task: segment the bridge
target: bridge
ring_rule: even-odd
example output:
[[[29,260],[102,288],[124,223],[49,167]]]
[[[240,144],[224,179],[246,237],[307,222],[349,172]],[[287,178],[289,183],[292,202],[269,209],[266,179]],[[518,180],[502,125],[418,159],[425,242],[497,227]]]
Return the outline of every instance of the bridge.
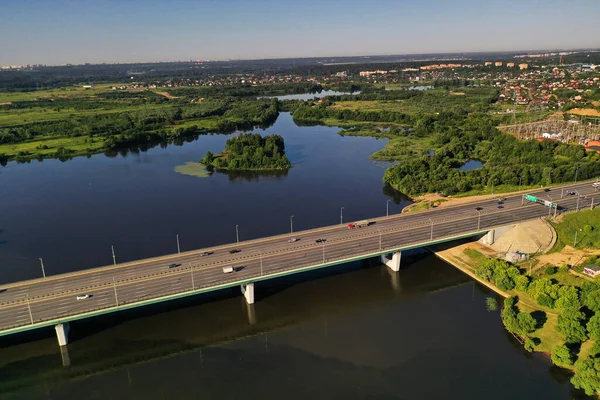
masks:
[[[526,220],[552,216],[560,213],[594,207],[600,195],[590,181],[533,191],[527,194],[552,202],[554,206],[527,201],[524,194],[506,195],[500,206],[498,198],[379,218],[369,219],[369,226],[351,229],[342,224],[181,253],[9,284],[0,286],[0,337],[54,325],[60,346],[67,346],[68,340],[69,322],[208,292],[239,286],[248,304],[253,304],[255,299],[255,283],[271,279],[358,260],[377,257],[395,273],[400,269],[402,251],[459,239],[484,235],[487,243],[493,243],[496,233],[504,228]],[[76,299],[83,294],[87,298]]]

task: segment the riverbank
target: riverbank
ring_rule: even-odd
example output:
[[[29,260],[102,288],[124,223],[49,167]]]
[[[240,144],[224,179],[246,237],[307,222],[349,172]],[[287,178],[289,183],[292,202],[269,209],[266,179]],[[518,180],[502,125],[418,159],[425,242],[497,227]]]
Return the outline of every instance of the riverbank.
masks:
[[[500,259],[504,254],[493,248],[478,242],[465,243],[451,247],[440,245],[432,246],[431,250],[439,257],[506,299],[502,317],[505,326],[524,346],[526,350],[547,354],[555,365],[568,370],[574,374],[571,380],[575,387],[582,388],[589,395],[600,392],[600,371],[594,369],[593,365],[600,357],[600,346],[595,345],[600,338],[600,285],[591,277],[581,273],[582,266],[594,261],[600,253],[599,249],[577,249],[560,243],[561,233],[577,222],[576,214],[568,214],[552,225],[558,229],[543,253],[554,247],[554,251],[546,254],[538,254],[527,260],[511,264]],[[523,242],[522,234],[528,230],[523,229],[511,240]],[[600,210],[589,211],[600,217]]]

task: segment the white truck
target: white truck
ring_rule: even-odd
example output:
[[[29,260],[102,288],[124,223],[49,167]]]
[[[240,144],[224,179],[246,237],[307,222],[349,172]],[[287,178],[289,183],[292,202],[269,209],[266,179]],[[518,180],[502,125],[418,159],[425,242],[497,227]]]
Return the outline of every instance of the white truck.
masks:
[[[348,229],[360,228],[369,226],[369,221],[367,220],[363,220],[359,221],[348,224]]]

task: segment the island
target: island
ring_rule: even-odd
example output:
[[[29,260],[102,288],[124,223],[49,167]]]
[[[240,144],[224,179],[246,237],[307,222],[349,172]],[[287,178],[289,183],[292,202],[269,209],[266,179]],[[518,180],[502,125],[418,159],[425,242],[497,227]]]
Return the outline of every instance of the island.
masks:
[[[279,135],[268,135],[263,137],[259,134],[241,134],[228,139],[225,145],[225,149],[222,153],[214,154],[208,150],[206,155],[199,161],[209,169],[227,170],[234,171],[259,171],[286,170],[292,167],[290,162],[285,153],[284,139]]]

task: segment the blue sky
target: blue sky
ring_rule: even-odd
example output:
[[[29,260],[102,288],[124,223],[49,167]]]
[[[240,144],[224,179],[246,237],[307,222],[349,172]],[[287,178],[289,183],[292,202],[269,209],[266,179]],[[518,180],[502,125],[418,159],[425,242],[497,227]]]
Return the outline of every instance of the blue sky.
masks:
[[[394,0],[245,0],[135,0],[0,0],[0,64],[162,61],[197,59],[261,58],[451,52],[492,51],[534,49],[600,47],[600,0],[594,0]]]

